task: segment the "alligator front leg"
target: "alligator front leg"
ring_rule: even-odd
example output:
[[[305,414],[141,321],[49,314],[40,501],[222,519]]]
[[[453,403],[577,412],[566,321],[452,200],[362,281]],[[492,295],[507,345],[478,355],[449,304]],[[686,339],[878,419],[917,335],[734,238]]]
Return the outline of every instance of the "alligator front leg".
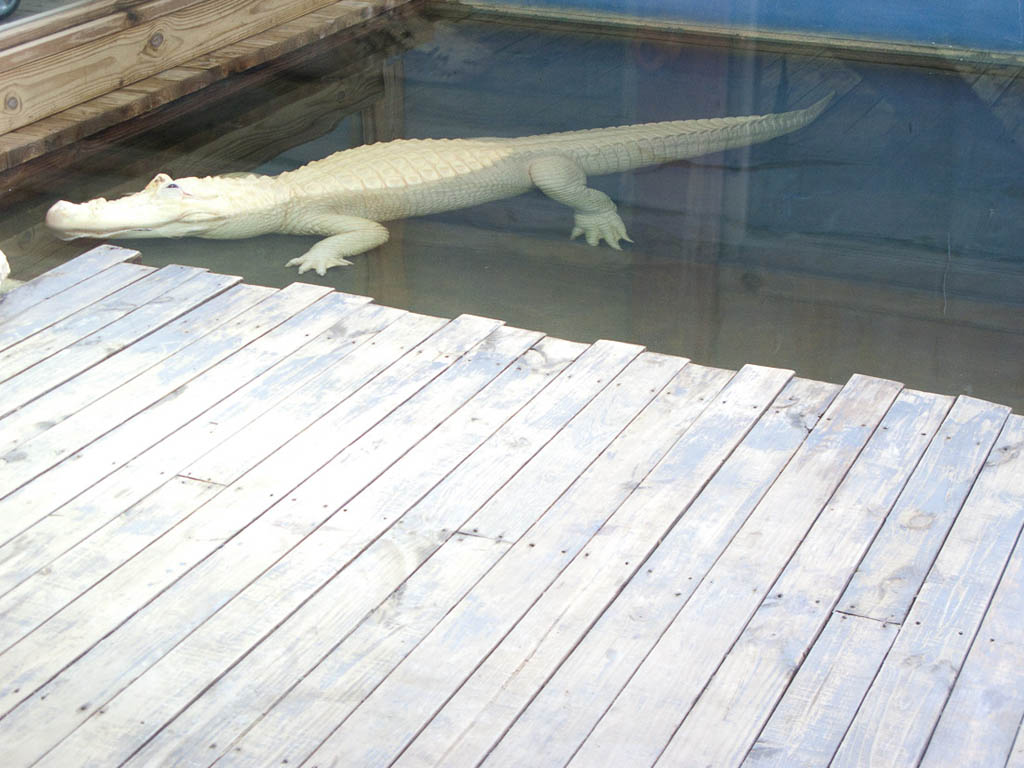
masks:
[[[580,235],[584,236],[588,245],[597,246],[602,238],[614,249],[621,250],[619,240],[632,241],[627,235],[624,223],[616,211],[616,206],[607,195],[600,191],[586,186],[586,175],[576,162],[568,157],[555,155],[537,158],[530,163],[529,174],[534,184],[549,197],[574,209],[574,226],[570,238],[574,239]]]
[[[330,234],[327,238],[318,242],[302,256],[290,260],[286,266],[299,266],[299,275],[312,269],[322,276],[333,266],[352,265],[347,257],[363,253],[386,243],[389,237],[388,230],[379,223],[358,217],[338,215],[327,217],[317,221],[308,231],[318,234]]]

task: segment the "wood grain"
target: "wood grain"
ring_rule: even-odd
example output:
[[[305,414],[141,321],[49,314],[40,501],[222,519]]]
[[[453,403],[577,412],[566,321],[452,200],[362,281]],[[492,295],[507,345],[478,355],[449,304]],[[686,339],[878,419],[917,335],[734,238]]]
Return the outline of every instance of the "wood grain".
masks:
[[[107,36],[98,38],[25,63],[0,73],[0,131],[4,133],[187,62],[203,54],[232,44],[330,4],[331,0],[207,0],[173,9]],[[161,6],[168,0],[156,0]],[[370,6],[365,6],[368,17]]]

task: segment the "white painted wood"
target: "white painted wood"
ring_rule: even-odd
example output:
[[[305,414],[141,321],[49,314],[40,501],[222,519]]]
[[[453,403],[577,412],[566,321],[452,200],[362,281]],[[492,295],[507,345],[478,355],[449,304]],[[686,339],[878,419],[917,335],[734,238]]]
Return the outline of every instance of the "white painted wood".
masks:
[[[775,579],[847,472],[900,390],[898,383],[856,375],[844,388],[770,489],[574,756],[571,765],[650,765],[655,761]]]
[[[405,652],[442,617],[474,581],[442,564],[459,562],[466,543],[448,549],[416,570],[462,520],[451,522],[443,532],[417,525],[411,538],[399,519],[399,525],[388,530],[333,579],[154,738],[126,765],[175,764],[205,764],[227,750],[230,743],[294,686],[305,687],[324,672],[315,666],[329,653],[339,654],[352,677],[343,683],[344,673],[329,673],[333,701],[338,701],[345,686],[368,686],[389,667],[386,660]],[[345,506],[347,517],[380,521],[385,526],[412,506],[465,459],[581,352],[583,346],[547,338],[531,349]],[[427,605],[417,596],[421,578],[432,578],[457,579],[457,591],[447,598],[449,588],[439,581]],[[459,537],[479,544],[487,554],[479,563],[489,565],[506,546],[477,537]],[[270,714],[287,712],[289,739],[277,743],[285,748],[299,738],[293,709],[285,703]],[[310,566],[309,538],[287,557],[303,567]],[[306,695],[300,693],[306,724],[317,717]],[[311,536],[333,537],[330,521]],[[321,566],[327,575],[340,567],[328,557]],[[335,645],[363,621],[353,636],[337,649]],[[358,666],[350,664],[353,654],[362,660]]]
[[[19,316],[27,310],[43,301],[64,291],[102,271],[123,262],[137,260],[141,255],[136,251],[109,245],[101,245],[27,282],[8,293],[0,307],[0,324]]]
[[[201,528],[179,526],[65,609],[0,657],[0,662],[10,664],[12,687],[0,689],[0,708],[8,713],[0,721],[0,740],[18,760],[34,761],[224,605],[261,572],[323,522],[332,510],[324,507],[300,508],[286,502],[298,485],[453,363],[461,354],[493,331],[499,322],[462,315],[405,356],[308,429],[201,508]],[[335,485],[349,482],[357,491],[373,477],[341,476]],[[32,732],[28,725],[41,719],[49,723],[46,733]],[[216,550],[217,556],[192,565]],[[53,677],[74,659],[75,665]],[[91,706],[80,707],[84,696]]]
[[[126,382],[201,338],[212,330],[269,296],[273,289],[235,285],[184,316],[133,344],[128,348],[81,373],[71,381],[48,391],[0,420],[0,455],[5,454],[17,446],[57,424]],[[237,282],[237,278],[214,275],[200,275],[195,280],[212,282],[215,286],[227,288]]]
[[[395,758],[522,617],[652,469],[675,460],[665,455],[679,437],[677,431],[656,438],[658,421],[630,415],[645,407],[668,382],[666,376],[651,381],[651,371],[643,370],[651,357],[645,354],[632,364],[590,405],[610,419],[617,410],[624,409],[633,423],[608,448],[589,468],[570,488],[547,499],[530,496],[527,501],[540,516],[508,553],[322,745],[309,759],[328,763],[344,754],[358,764]],[[736,375],[735,384],[712,398],[717,386],[707,388],[690,404],[687,422],[711,411],[706,421],[715,422],[714,403],[734,397],[743,402],[742,415],[734,420],[717,421],[723,428],[710,439],[704,434],[705,450],[693,459],[690,487],[674,490],[681,507],[687,500],[687,489],[694,496],[789,378],[791,372],[751,367]],[[510,482],[482,512],[489,519],[497,505],[521,500],[523,488]],[[548,468],[553,464],[542,451],[537,455],[535,483],[549,485]],[[673,505],[662,520],[662,533],[681,510]],[[575,424],[588,425],[588,408],[558,436],[565,435]],[[476,515],[463,530],[475,528]],[[447,659],[449,664],[436,665],[437,658]],[[529,473],[530,465],[515,479]]]
[[[466,523],[466,531],[496,539],[517,540],[571,484],[587,470],[589,466],[663,388],[685,363],[682,359],[644,352],[612,381],[612,375],[601,373],[595,383],[608,382],[608,386],[538,453],[536,457]],[[647,471],[642,471],[637,483]],[[635,478],[627,477],[623,483]]]
[[[2,668],[10,671],[10,685],[0,687],[0,703],[5,712],[144,605],[155,594],[170,585],[258,514],[259,508],[245,508],[269,498],[277,481],[290,488],[312,471],[301,459],[308,456],[315,460],[320,443],[334,432],[343,432],[349,421],[357,421],[388,393],[370,385],[344,410],[335,415],[339,419],[279,461],[265,463],[272,471],[254,474],[251,492],[246,485],[230,489],[237,497],[204,505],[196,513],[69,606],[0,658]],[[402,354],[402,343],[410,340],[410,335],[390,336],[387,344],[381,334],[372,338],[377,342],[351,361],[352,379],[339,389],[322,392],[322,398],[344,400]],[[141,473],[129,464],[119,474],[119,485],[96,487],[102,492],[75,509],[76,519],[83,520],[96,511],[108,513],[116,500],[126,508],[136,497],[134,485]],[[162,483],[160,472],[149,463],[146,488]],[[411,377],[418,373],[408,360],[402,368],[403,376]],[[422,338],[438,326],[430,322],[430,330],[419,329]],[[358,435],[364,427],[358,423],[351,435]],[[391,324],[385,334],[398,324]],[[60,514],[68,515],[67,507]]]
[[[227,288],[226,281],[213,279],[206,272],[199,272],[196,276],[170,289],[156,300],[143,305],[129,314],[34,365],[0,384],[0,418],[122,350],[169,322],[174,320]],[[139,283],[149,282],[149,277]]]
[[[399,310],[376,306],[361,307],[350,313],[342,311],[348,303],[333,293],[322,301],[337,304],[341,317],[336,323],[267,371],[194,420],[93,486],[87,491],[0,547],[0,592],[11,588],[59,555],[122,514],[133,504],[164,483],[192,460],[205,452],[287,397],[304,383],[335,364],[372,339],[383,329],[405,313]]]
[[[4,350],[98,302],[121,289],[151,274],[155,269],[135,264],[117,264],[61,293],[42,302],[7,320],[0,328],[0,351]]]
[[[905,504],[913,503],[906,493],[930,486],[919,479],[922,473],[938,484],[945,476],[945,466],[936,472],[936,462],[924,462],[915,473],[916,483],[901,494],[917,463],[952,405],[952,398],[909,391],[901,393],[753,616],[657,761],[662,766],[735,766],[741,763],[809,649],[824,626],[843,589],[898,498]],[[955,456],[946,455],[946,467]]]
[[[1024,537],[1019,539],[950,696],[928,745],[921,764],[922,768],[939,768],[950,765],[979,768],[1003,764],[1011,755],[1018,726],[1024,719],[1024,560]]]
[[[269,759],[272,754],[309,754],[319,743],[309,738],[309,718],[330,705],[339,706],[356,690],[368,690],[420,640],[511,545],[507,542],[457,534],[395,591],[343,638],[331,656],[345,659],[326,674],[315,668],[319,691],[316,699],[302,699],[295,689],[257,725],[256,738],[245,737],[231,747],[216,765],[220,768],[228,766],[262,766],[283,763]],[[207,721],[208,733],[214,737],[203,740],[196,728],[179,735],[176,720],[160,736],[158,752],[149,744],[124,766],[178,765],[210,765],[209,753],[218,754],[228,746],[214,740],[222,731],[239,731],[242,724],[218,719]],[[374,548],[351,566],[375,594],[377,581],[383,575],[390,584],[393,571],[407,571],[402,548]],[[229,680],[239,697],[254,688],[237,675]],[[287,658],[275,658],[278,669],[287,663]],[[227,718],[236,715],[236,709],[228,709]],[[197,705],[201,712],[205,700],[201,698]],[[308,688],[305,678],[299,685]],[[248,707],[240,708],[249,717]]]
[[[200,608],[212,583],[234,582],[245,589],[103,706],[103,712],[90,718],[49,753],[38,765],[65,766],[103,759],[116,764],[129,757],[136,748],[285,620],[389,526],[376,515],[366,520],[353,519],[345,503],[360,489],[422,439],[538,341],[539,333],[499,327],[352,445],[235,538],[229,546],[240,554],[245,566],[230,555],[215,554],[170,590],[173,599]],[[269,535],[286,526],[299,532],[316,529],[263,575],[259,573],[281,554],[281,536],[267,543]],[[248,570],[253,582],[237,581],[239,572]],[[148,713],[145,725],[136,716],[142,708]]]
[[[1008,561],[1024,521],[1024,456],[1019,449],[1024,439],[1024,417],[1013,416],[1002,431],[961,512],[957,517],[893,646],[841,744],[833,764],[837,766],[863,765],[865,761],[878,766],[916,764],[921,759],[954,683],[978,631],[997,582]]]
[[[595,343],[429,492],[371,547],[378,557],[401,552],[402,568],[383,585],[390,589],[398,588],[402,579],[446,541],[545,444],[605,388],[608,377],[623,369],[638,353],[637,347],[602,341]],[[391,664],[367,671],[352,668],[344,653],[331,653],[224,756],[233,765],[238,755],[274,755],[272,761],[301,762],[411,649],[388,645],[385,654]],[[391,495],[383,478],[350,503],[368,514],[375,510],[391,511]],[[331,584],[337,589],[348,587],[350,595],[359,594],[358,570],[344,573]],[[542,359],[530,361],[532,369],[553,357],[546,351]],[[305,714],[298,723],[291,714],[300,706]],[[286,728],[290,738],[282,740],[279,733]],[[338,603],[343,592],[334,591]],[[372,606],[361,604],[364,611]]]
[[[915,474],[844,593],[839,604],[839,610],[876,619],[902,623],[957,514],[972,486],[1009,412],[1010,408],[963,396],[958,399],[922,461],[924,470]]]
[[[136,504],[81,545],[70,550],[0,599],[0,653],[9,647],[103,577],[139,552],[219,491],[220,487],[185,478],[176,478],[142,501]]]
[[[60,320],[0,352],[0,381],[4,381],[72,344],[81,340],[129,314],[145,304],[159,297],[169,290],[204,271],[197,268],[171,265],[152,272],[71,315]],[[10,411],[10,406],[4,403],[0,407]]]
[[[1023,719],[1018,729],[1016,739],[1010,755],[1006,763],[1006,768],[1024,768],[1024,721]]]
[[[1024,522],[1024,454],[1019,449],[1024,440],[1024,416],[1010,417],[945,541],[895,641],[844,738],[832,764],[838,768],[855,765],[896,766],[915,764],[920,760],[979,627]]]
[[[568,609],[545,640],[508,682],[509,693],[494,697],[497,710],[520,684],[527,690],[546,672],[545,664],[559,666],[523,711],[521,700],[504,716],[516,719],[484,763],[488,765],[518,765],[524,753],[543,755],[544,764],[561,765],[567,762],[627,680],[792,456],[840,387],[796,378],[787,385],[702,490],[700,483],[700,459],[713,449],[729,418],[742,425],[748,416],[744,398],[719,398],[713,407],[674,447],[669,455],[588,546],[586,559],[577,558],[565,575],[562,591],[576,589],[585,598],[588,588],[572,585],[605,578],[604,569],[628,582],[575,647],[560,647],[557,633],[573,613]],[[522,643],[524,654],[530,653],[529,623],[523,623],[506,640]],[[474,734],[465,734],[464,744],[492,747]],[[681,511],[682,516],[666,535],[663,531]],[[700,493],[686,508],[686,494]],[[499,655],[482,666],[499,666]],[[450,754],[467,755],[462,744]],[[557,599],[545,595],[538,607]],[[647,560],[643,557],[665,536]]]
[[[828,765],[898,631],[898,626],[856,616],[834,613],[829,619],[743,764],[752,767],[772,766],[776,768],[817,768]]]
[[[0,502],[0,541],[4,541],[40,520],[49,509],[67,501],[262,372],[307,341],[306,327],[316,334],[338,319],[330,303],[316,303],[328,290],[295,283],[240,316],[223,329],[216,330],[181,353],[165,360],[159,368],[147,371],[54,427],[0,457],[0,496],[9,496]],[[32,480],[48,469],[46,476],[33,484]],[[58,469],[55,465],[70,457]],[[17,496],[8,494],[20,488]]]
[[[376,376],[398,357],[413,348],[416,355],[427,354],[428,347],[418,347],[426,334],[436,332],[444,326],[445,320],[426,316],[409,314],[398,320],[381,338],[370,342],[370,348],[362,350],[359,369],[346,365],[334,366],[293,394],[278,407],[268,412],[181,471],[184,475],[228,485],[266,457],[278,446],[285,443],[329,411],[339,401],[323,398],[323,392],[344,389],[353,380],[365,381],[367,375]],[[436,350],[436,365],[442,366],[449,361],[452,353],[443,348]]]
[[[720,421],[721,430],[713,441],[696,429],[687,432],[671,451],[693,463],[685,469],[667,459],[643,481],[644,492],[626,499],[555,581],[404,752],[397,765],[476,764],[485,756],[630,579],[690,499],[697,494],[708,471],[699,465],[707,449],[727,451],[734,438]],[[704,419],[712,418],[722,398],[740,396],[742,384],[752,388],[748,396],[752,401],[757,384],[764,390],[765,405],[790,374],[784,371],[750,368],[741,372],[729,390],[716,399],[717,386],[704,390],[703,402],[716,401]],[[663,455],[705,406],[695,392],[690,413],[678,403],[675,418],[656,410],[657,400],[630,427],[636,440],[645,440],[638,427],[649,417],[648,427],[676,422],[668,432],[669,444],[659,446],[655,435],[645,438]],[[822,410],[838,386],[797,382],[784,390],[785,408],[776,409],[776,419],[784,432],[797,434],[801,440],[806,430],[792,421],[793,410],[807,402],[788,401],[790,393],[802,401],[818,399]],[[606,454],[608,465],[593,468],[615,479],[615,466],[622,462],[640,469],[653,467],[654,461],[637,461],[620,441],[615,452]],[[535,741],[531,751],[546,760],[550,759]],[[652,504],[654,489],[666,503]],[[740,412],[738,421],[755,416]],[[706,449],[694,448],[701,440]]]

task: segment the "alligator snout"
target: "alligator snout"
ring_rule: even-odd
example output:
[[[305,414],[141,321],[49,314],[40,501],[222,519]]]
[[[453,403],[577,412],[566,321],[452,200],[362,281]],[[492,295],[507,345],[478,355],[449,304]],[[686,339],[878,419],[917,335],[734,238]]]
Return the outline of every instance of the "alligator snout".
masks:
[[[68,228],[70,218],[75,210],[79,206],[64,200],[60,200],[52,205],[48,211],[45,218],[45,223],[49,228],[60,231]]]
[[[58,238],[68,240],[82,236],[93,222],[93,217],[87,204],[76,204],[62,200],[53,204],[47,212],[45,219],[46,226],[51,229]]]

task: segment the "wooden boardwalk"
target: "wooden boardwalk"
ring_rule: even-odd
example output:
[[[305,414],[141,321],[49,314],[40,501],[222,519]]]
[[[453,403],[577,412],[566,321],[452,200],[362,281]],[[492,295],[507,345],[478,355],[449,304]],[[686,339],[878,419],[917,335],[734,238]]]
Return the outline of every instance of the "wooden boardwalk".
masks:
[[[572,343],[471,315],[448,321],[375,305],[366,299],[300,283],[277,291],[183,266],[153,269],[126,262],[133,252],[103,246],[14,290],[0,305],[0,748],[2,766],[598,766],[1024,766],[1024,451],[1024,417],[991,403],[906,390],[895,382],[856,375],[842,387],[759,366],[720,371],[620,342]]]

